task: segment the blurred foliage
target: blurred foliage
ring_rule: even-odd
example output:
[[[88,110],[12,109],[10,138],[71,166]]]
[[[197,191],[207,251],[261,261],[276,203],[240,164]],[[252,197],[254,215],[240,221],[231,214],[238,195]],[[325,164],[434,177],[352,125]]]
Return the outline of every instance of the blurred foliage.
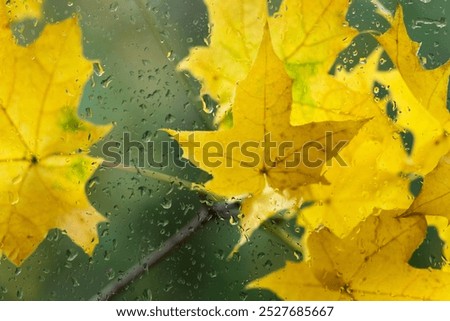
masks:
[[[13,27],[23,45],[37,37],[45,24],[61,20],[73,14],[80,15],[83,30],[85,56],[100,61],[105,73],[97,72],[86,87],[79,111],[80,116],[98,123],[115,122],[115,129],[105,141],[123,142],[123,132],[129,132],[131,139],[141,141],[146,145],[168,140],[167,135],[157,130],[164,127],[187,130],[212,129],[212,116],[204,113],[197,95],[199,86],[193,79],[175,71],[176,63],[187,54],[190,47],[203,44],[208,34],[208,19],[202,0],[93,0],[46,0],[43,23],[25,21]],[[100,243],[91,259],[65,235],[54,229],[33,255],[18,269],[4,258],[0,262],[0,300],[87,300],[104,286],[161,244],[196,214],[200,201],[197,194],[135,174],[112,169],[100,169],[89,183],[86,189],[93,205],[109,218],[109,222],[99,226]],[[131,285],[116,299],[129,300],[264,300],[276,299],[275,295],[267,291],[245,290],[246,283],[281,267],[286,260],[299,260],[299,256],[262,228],[230,261],[226,258],[240,237],[237,228],[226,220],[214,219],[201,229],[189,241]],[[449,59],[447,13],[449,9],[446,0],[402,0],[411,38],[423,42],[419,53],[428,68],[433,68]],[[386,22],[377,20],[373,12],[374,8],[368,0],[354,0],[348,16],[349,21],[360,29],[386,29]],[[429,229],[429,237],[413,257],[412,264],[421,267],[435,267],[441,244],[435,231]],[[208,176],[187,164],[185,169],[173,167],[161,168],[164,172],[195,181],[205,181]],[[365,55],[375,44],[361,40],[359,53]],[[155,149],[155,156],[174,157],[173,153]],[[394,8],[397,2],[393,0],[382,0],[386,8]],[[280,1],[271,1],[270,11],[275,12]],[[92,154],[101,155],[101,143]],[[295,233],[293,222],[287,222],[291,231]],[[137,161],[134,150],[130,162]]]

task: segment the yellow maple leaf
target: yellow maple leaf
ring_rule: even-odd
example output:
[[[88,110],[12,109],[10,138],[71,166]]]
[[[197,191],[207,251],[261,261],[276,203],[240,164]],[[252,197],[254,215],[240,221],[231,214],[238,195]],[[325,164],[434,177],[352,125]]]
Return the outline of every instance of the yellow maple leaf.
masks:
[[[103,160],[86,155],[89,147],[107,133],[112,126],[97,126],[78,118],[77,109],[84,86],[92,71],[92,63],[83,58],[81,32],[76,17],[57,24],[46,26],[38,40],[27,47],[18,46],[8,29],[4,28],[0,32],[3,42],[0,51],[0,74],[2,81],[0,88],[0,129],[2,138],[0,156],[0,198],[2,206],[0,213],[0,249],[13,263],[19,264],[32,253],[45,237],[50,229],[58,228],[64,231],[90,255],[98,241],[96,224],[105,220],[90,204],[85,193],[85,183]]]
[[[362,122],[332,122],[316,123],[298,127],[289,125],[289,118],[291,98],[291,80],[287,75],[281,62],[273,52],[268,32],[261,45],[256,61],[247,78],[238,84],[236,91],[236,99],[233,105],[233,115],[235,120],[232,128],[218,131],[169,131],[179,142],[187,158],[202,169],[213,175],[213,179],[206,183],[205,187],[212,192],[228,197],[260,193],[268,182],[271,187],[281,189],[298,186],[317,180],[320,175],[321,166],[312,167],[300,162],[294,166],[286,166],[288,161],[295,161],[296,152],[300,152],[307,142],[325,143],[328,131],[335,140],[349,140],[356,132]],[[324,160],[325,150],[311,149],[310,160]],[[269,144],[276,144],[271,149]],[[210,154],[209,159],[204,154]]]
[[[186,157],[194,164],[212,175],[212,179],[205,184],[205,188],[209,191],[227,198],[252,196],[254,200],[267,187],[282,193],[286,189],[295,189],[300,186],[321,180],[320,176],[322,164],[334,156],[331,152],[333,140],[335,144],[348,142],[354,135],[363,123],[353,121],[312,123],[302,126],[290,126],[289,121],[290,115],[292,82],[285,71],[284,65],[275,54],[272,47],[269,31],[267,30],[254,64],[247,78],[238,84],[236,91],[236,98],[233,105],[233,128],[216,131],[179,132],[168,130],[179,142]],[[261,213],[259,207],[247,206],[246,209],[259,208],[257,212],[245,213],[251,221],[255,217],[267,217],[267,213]],[[272,207],[265,209],[273,214]],[[287,204],[293,200],[286,199]]]
[[[426,70],[417,56],[420,46],[409,37],[404,21],[402,7],[398,6],[394,19],[384,13],[385,18],[391,21],[391,29],[387,32],[377,37],[378,42],[382,45],[396,66],[404,81],[420,102],[444,125],[450,121],[450,116],[447,107],[447,95],[450,72],[450,61],[433,70]]]
[[[379,12],[393,24],[391,28],[386,34],[376,37],[382,46],[373,52],[363,64],[358,65],[349,74],[343,70],[336,73],[336,78],[352,89],[357,92],[385,92],[384,97],[375,100],[386,117],[391,113],[390,117],[400,133],[411,133],[413,141],[407,158],[401,153],[392,152],[386,153],[393,158],[389,161],[393,172],[414,172],[424,176],[434,168],[439,160],[450,148],[448,133],[450,129],[450,114],[446,107],[448,80],[450,72],[449,63],[434,70],[427,70],[421,65],[417,54],[419,45],[409,38],[403,20],[403,14],[400,6],[394,20],[383,11]],[[379,70],[378,66],[383,63],[384,58],[381,57],[382,49],[386,50],[396,67],[387,71]],[[401,141],[398,134],[396,140]],[[385,132],[380,128],[381,135]]]
[[[269,22],[273,37],[274,49],[280,59],[285,63],[288,74],[294,80],[293,87],[293,98],[291,122],[294,125],[302,125],[310,122],[327,121],[334,121],[366,118],[371,100],[367,94],[354,92],[328,74],[338,54],[350,44],[357,32],[348,26],[345,17],[349,2],[345,0],[322,0],[316,1],[294,0],[283,0],[279,11],[270,18]]]
[[[443,115],[438,119],[427,107],[422,104],[408,86],[397,69],[382,71],[378,69],[382,51],[379,47],[368,58],[364,64],[356,67],[349,73],[342,71],[337,73],[336,79],[343,82],[356,92],[369,92],[380,90],[389,91],[384,98],[376,98],[366,116],[373,117],[342,151],[342,156],[349,161],[346,168],[330,167],[325,170],[324,176],[332,184],[328,185],[316,184],[300,188],[305,201],[313,201],[314,205],[302,211],[299,222],[313,229],[323,223],[340,237],[345,236],[361,221],[373,213],[382,210],[400,209],[405,210],[410,206],[413,199],[409,191],[409,177],[416,175],[425,175],[434,169],[441,158],[450,148],[450,142],[446,129],[442,124]],[[413,144],[408,152],[403,146],[401,133],[409,131],[413,138]],[[395,109],[395,119],[389,119],[387,110],[390,105]],[[357,180],[351,179],[358,176]]]
[[[399,213],[386,213],[379,216],[372,216],[362,223],[349,235],[345,239],[340,239],[324,228],[311,234],[308,240],[308,245],[311,257],[308,261],[299,263],[288,263],[285,267],[249,284],[247,288],[266,288],[277,294],[280,298],[290,300],[450,300],[450,274],[438,270],[418,269],[411,267],[408,262],[413,252],[423,241],[426,231],[426,222],[424,216],[418,215],[401,218],[394,217]]]
[[[413,172],[424,175],[431,171],[437,164],[439,160],[450,148],[450,141],[447,134],[448,126],[441,123],[446,123],[450,116],[448,111],[446,117],[435,115],[427,106],[422,104],[418,95],[409,88],[402,75],[396,67],[387,71],[377,70],[381,59],[382,48],[377,48],[368,58],[365,64],[359,65],[350,73],[341,73],[337,76],[339,80],[344,82],[355,91],[377,92],[383,90],[388,93],[381,99],[377,98],[376,102],[383,113],[378,115],[388,120],[388,108],[395,114],[391,119],[399,132],[409,131],[413,136],[413,145],[407,155],[403,153],[390,152],[384,153],[392,158],[385,161],[390,164],[392,172]],[[441,100],[446,98],[446,93],[442,92]],[[397,134],[397,145],[402,143]],[[385,135],[384,130],[380,130],[380,135]],[[445,108],[445,105],[440,107]]]
[[[409,191],[410,180],[399,173],[394,173],[389,169],[390,163],[384,161],[386,154],[392,151],[388,146],[398,143],[395,139],[395,128],[389,127],[382,118],[375,118],[366,124],[345,148],[341,151],[341,156],[347,160],[348,166],[343,167],[337,166],[328,167],[324,171],[324,176],[331,184],[313,184],[301,187],[299,191],[305,201],[314,202],[312,206],[302,209],[298,218],[298,223],[312,230],[322,225],[326,226],[334,233],[340,237],[346,236],[362,221],[374,213],[382,210],[407,209],[412,201],[412,196]],[[397,153],[404,153],[399,145]],[[380,135],[381,129],[384,135]]]
[[[207,94],[217,101],[221,106],[216,115],[216,121],[220,123],[229,109],[233,100],[237,83],[245,78],[256,56],[263,34],[267,18],[267,0],[231,0],[227,1],[217,0],[205,0],[211,25],[211,33],[208,47],[196,47],[191,50],[189,55],[178,66],[179,70],[187,70],[202,82],[202,95]]]
[[[443,128],[443,135],[436,135],[432,143],[424,145],[422,159],[426,160],[430,165],[425,167],[426,171],[419,174],[426,174],[433,169],[424,179],[424,187],[409,209],[407,213],[420,213],[426,215],[430,225],[435,226],[445,243],[444,254],[447,260],[450,256],[449,245],[450,236],[448,226],[450,215],[447,210],[450,200],[448,196],[450,188],[446,180],[449,174],[449,155],[439,158],[449,150],[448,133],[450,129],[450,114],[447,108],[447,95],[450,72],[450,61],[432,70],[426,69],[422,64],[423,60],[418,58],[420,44],[410,40],[404,21],[404,14],[401,6],[399,6],[393,19],[387,12],[382,12],[383,16],[392,23],[391,30],[377,37],[378,42],[382,45],[395,65],[405,84],[423,106]],[[423,128],[423,132],[429,135],[431,130]],[[449,270],[447,263],[443,268]],[[422,117],[427,114],[421,111]],[[436,161],[440,161],[435,169]],[[426,122],[422,118],[422,123]]]

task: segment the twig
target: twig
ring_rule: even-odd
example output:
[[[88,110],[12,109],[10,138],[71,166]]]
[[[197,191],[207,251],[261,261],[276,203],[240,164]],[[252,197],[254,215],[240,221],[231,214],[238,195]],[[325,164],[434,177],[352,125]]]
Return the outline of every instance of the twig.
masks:
[[[89,300],[93,301],[105,301],[110,299],[119,293],[135,280],[140,277],[143,273],[162,260],[197,231],[201,226],[215,216],[223,218],[227,218],[238,213],[240,206],[239,202],[232,203],[220,202],[210,206],[203,204],[201,206],[198,215],[189,222],[170,238],[157,250],[153,252],[146,257],[139,263],[129,269],[120,277],[107,285],[98,293]]]
[[[141,168],[133,166],[127,166],[121,163],[117,163],[105,161],[100,165],[105,168],[116,169],[126,172],[140,175],[173,185],[178,185],[178,186],[192,191],[196,191],[206,196],[207,195],[212,199],[217,202],[221,202],[225,201],[224,198],[205,189],[203,185],[190,181],[186,180],[167,174],[153,170]]]
[[[139,174],[146,177],[152,178],[159,181],[166,182],[170,184],[176,184],[187,189],[192,190],[196,190],[200,191],[205,192],[205,191],[202,185],[193,182],[178,178],[178,177],[170,175],[160,172],[152,170],[137,167],[133,166],[127,166],[121,163],[116,163],[105,161],[102,163],[102,167],[106,168],[117,169],[127,172],[135,174]]]
[[[89,300],[93,301],[105,301],[110,299],[114,296],[119,293],[127,286],[144,274],[147,270],[159,262],[185,241],[199,228],[213,216],[210,210],[206,205],[202,205],[197,216],[194,218],[179,231],[170,238],[157,250],[153,252],[146,257],[139,263],[127,270],[122,276],[110,283],[98,293]]]

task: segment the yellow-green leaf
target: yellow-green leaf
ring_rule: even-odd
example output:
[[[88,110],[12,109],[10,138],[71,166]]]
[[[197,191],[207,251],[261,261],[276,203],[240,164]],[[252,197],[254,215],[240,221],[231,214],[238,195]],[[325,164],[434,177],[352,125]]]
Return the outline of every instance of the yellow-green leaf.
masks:
[[[283,0],[279,11],[269,20],[275,51],[280,59],[285,63],[289,76],[294,80],[293,91],[292,124],[297,126],[311,122],[354,119],[363,118],[365,114],[363,105],[368,95],[351,93],[349,89],[333,80],[329,73],[339,52],[348,46],[357,32],[348,27],[345,17],[348,6],[348,0],[323,0],[315,1],[293,0]],[[352,106],[359,106],[363,108],[354,108],[361,113],[352,114],[345,111],[350,100]]]
[[[58,228],[64,231],[90,255],[98,241],[96,224],[105,220],[90,204],[85,193],[85,184],[100,163],[101,159],[89,157],[87,153],[89,147],[107,133],[112,126],[98,126],[78,118],[77,109],[84,86],[92,71],[92,63],[84,58],[82,50],[81,30],[75,17],[60,23],[46,27],[37,41],[27,47],[18,46],[10,33],[2,34],[5,40],[0,51],[0,74],[2,81],[0,88],[0,129],[2,138],[0,151],[0,191],[2,207],[0,214],[0,249],[14,264],[19,264],[33,252],[46,236],[49,229]]]

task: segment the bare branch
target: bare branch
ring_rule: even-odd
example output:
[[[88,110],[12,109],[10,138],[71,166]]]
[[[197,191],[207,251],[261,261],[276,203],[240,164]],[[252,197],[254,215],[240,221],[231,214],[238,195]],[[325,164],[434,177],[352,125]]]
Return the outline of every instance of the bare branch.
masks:
[[[107,286],[89,300],[93,301],[105,301],[110,299],[123,290],[127,286],[144,274],[147,270],[159,262],[185,241],[199,228],[212,217],[208,206],[202,205],[199,210],[198,215],[194,218],[179,231],[170,238],[157,250],[153,252],[146,257],[139,263],[127,270],[121,277],[106,285]]]
[[[153,252],[146,257],[139,263],[132,267],[124,273],[124,275],[108,284],[98,293],[89,300],[93,301],[105,301],[110,299],[119,293],[148,270],[162,260],[197,231],[203,224],[210,220],[214,215],[226,219],[235,214],[239,211],[240,203],[233,203],[219,202],[209,206],[202,204],[196,217],[195,217],[170,238],[157,250]]]

